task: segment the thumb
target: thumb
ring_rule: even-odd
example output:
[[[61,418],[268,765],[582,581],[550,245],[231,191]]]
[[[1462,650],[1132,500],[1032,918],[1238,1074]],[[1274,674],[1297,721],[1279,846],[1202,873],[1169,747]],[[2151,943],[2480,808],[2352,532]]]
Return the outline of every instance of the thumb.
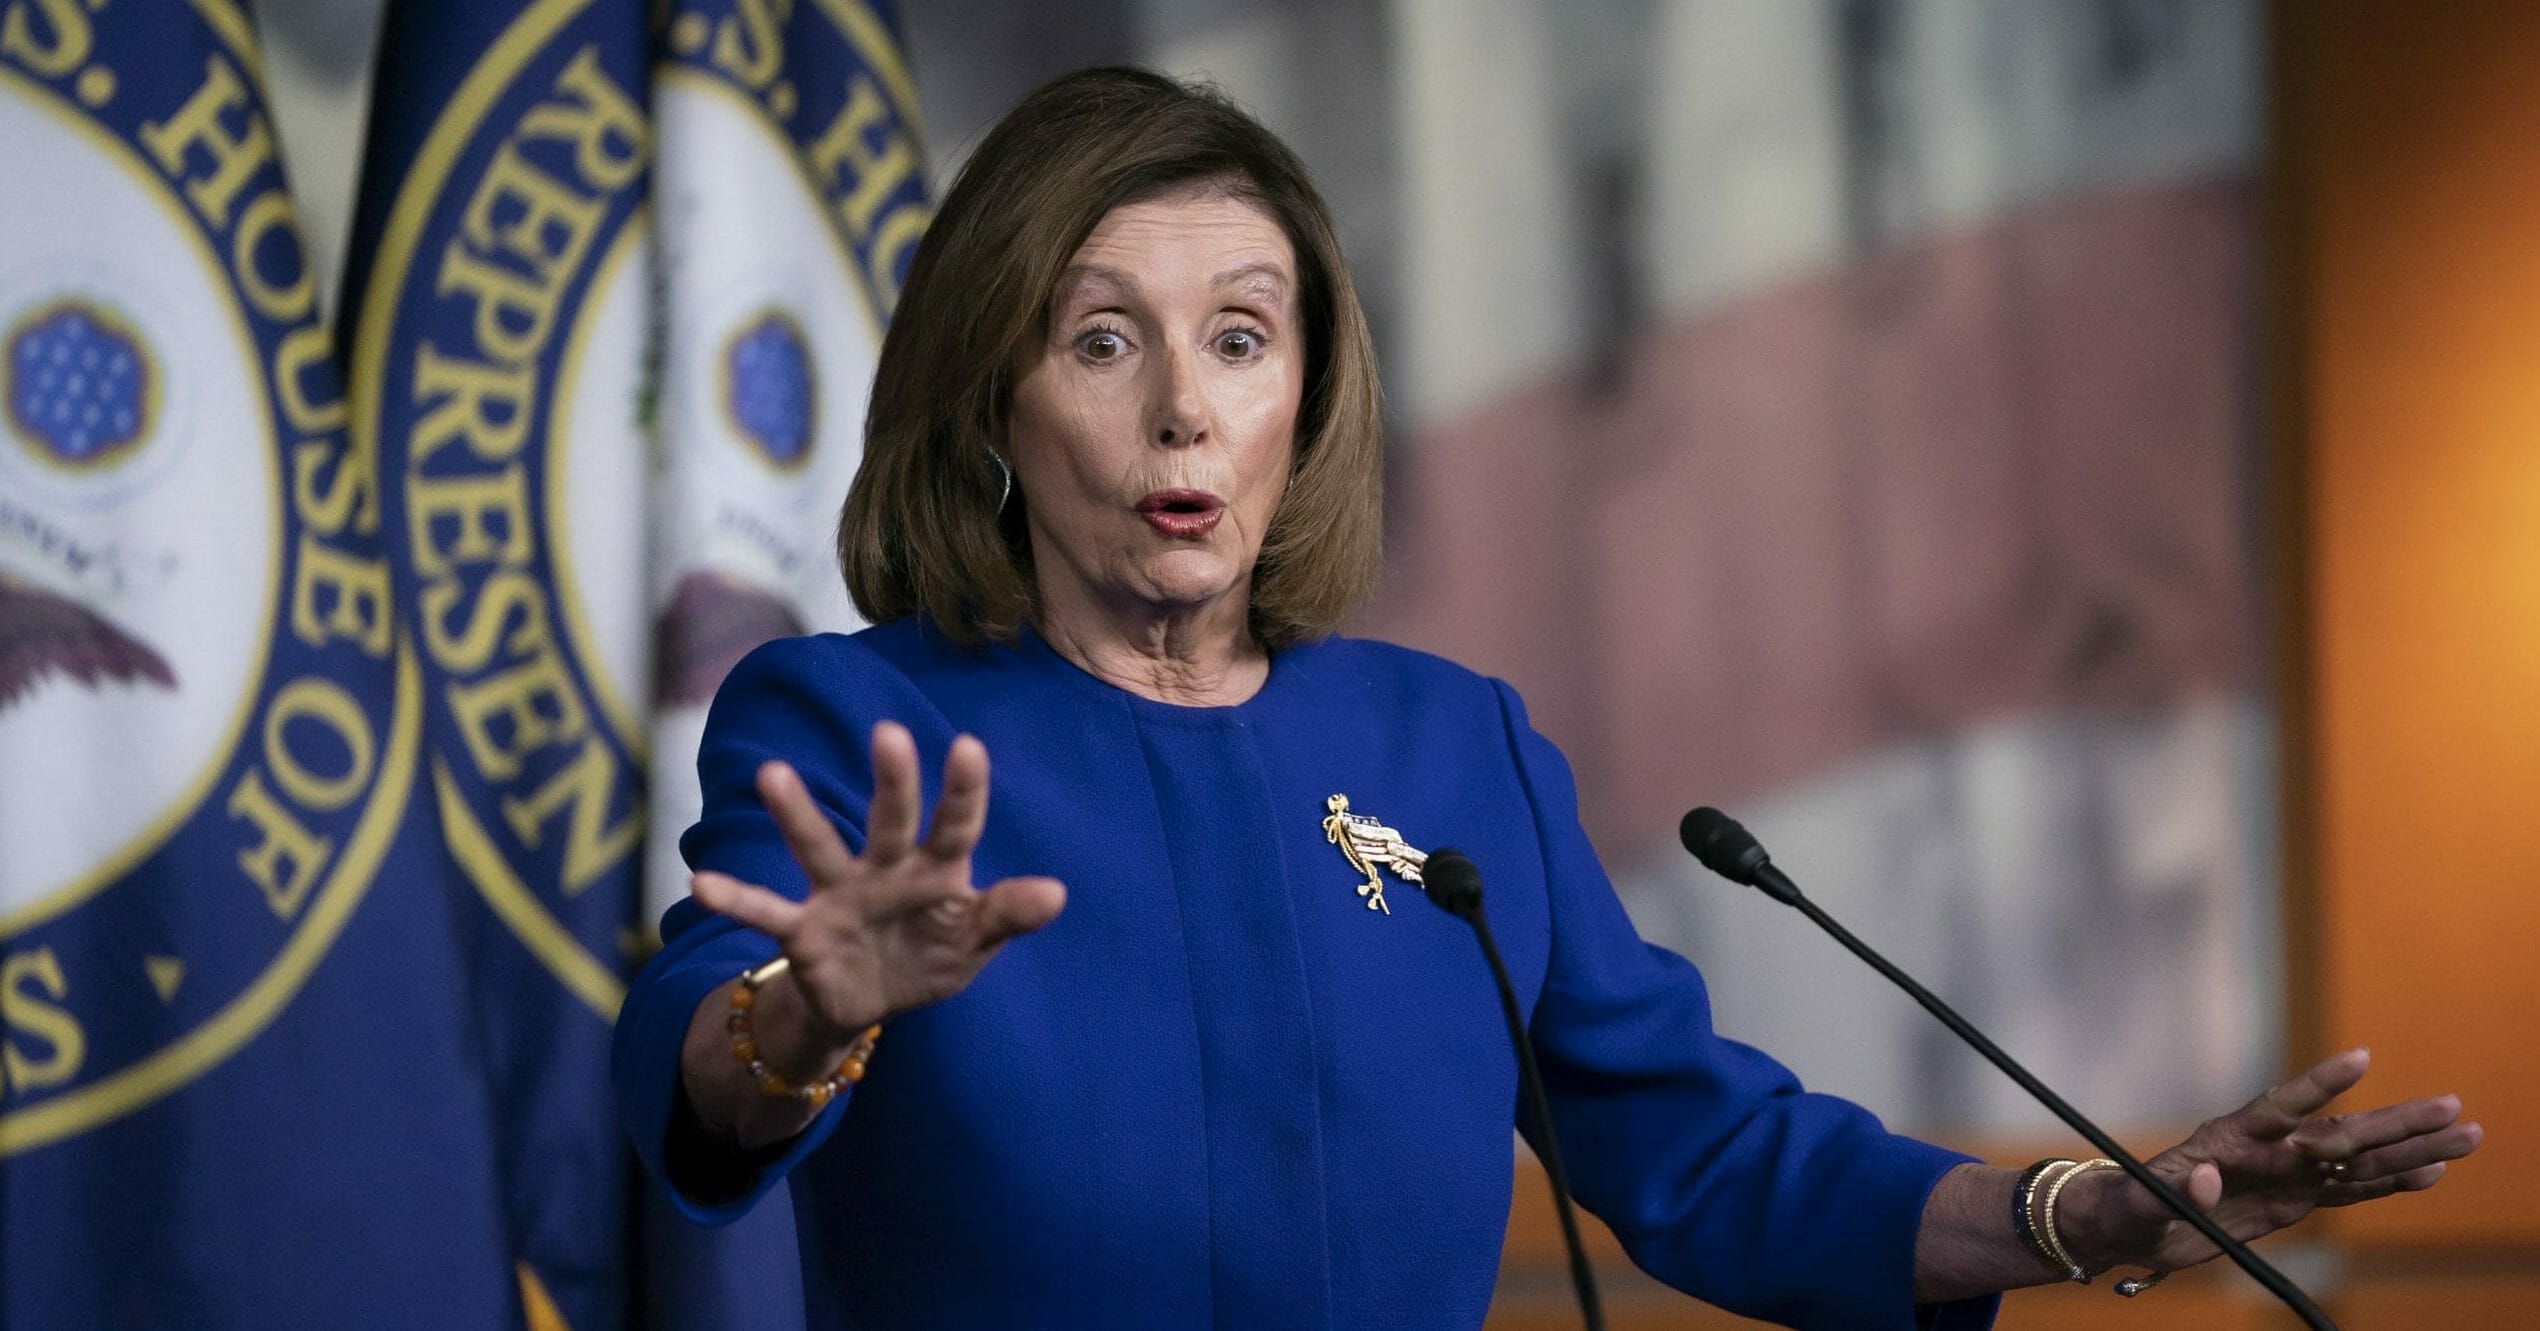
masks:
[[[2217,1164],[2207,1161],[2196,1164],[2189,1175],[2184,1193],[2188,1200],[2200,1210],[2210,1212],[2220,1203],[2223,1193],[2223,1181],[2221,1172]]]
[[[1057,879],[1046,877],[1017,877],[1004,880],[981,893],[974,912],[977,946],[983,951],[996,947],[1013,938],[1042,928],[1056,918],[1065,904],[1066,890]]]

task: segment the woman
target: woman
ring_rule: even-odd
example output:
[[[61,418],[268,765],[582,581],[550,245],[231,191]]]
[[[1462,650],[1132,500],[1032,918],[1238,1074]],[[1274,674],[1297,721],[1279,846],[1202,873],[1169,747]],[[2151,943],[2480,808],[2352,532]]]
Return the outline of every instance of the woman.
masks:
[[[843,571],[874,630],[770,644],[737,668],[718,696],[700,757],[707,809],[682,845],[698,874],[621,1017],[617,1069],[623,1108],[645,1162],[697,1220],[727,1219],[791,1176],[813,1325],[1477,1326],[1490,1296],[1510,1189],[1515,1074],[1485,970],[1463,925],[1412,900],[1422,850],[1460,846],[1488,877],[1490,916],[1525,1002],[1576,1191],[1658,1278],[1737,1311],[1804,1326],[1984,1325],[1996,1291],[2122,1264],[2164,1271],[2213,1254],[2120,1174],[2061,1165],[2023,1175],[1886,1132],[1858,1106],[1806,1093],[1771,1059],[1713,1035],[1699,976],[1634,935],[1578,825],[1568,768],[1506,686],[1412,651],[1326,636],[1375,572],[1381,467],[1371,344],[1327,215],[1292,155],[1225,101],[1149,74],[1109,69],[1063,78],[1028,97],[980,143],[916,256],[875,382],[866,457],[839,526]],[[2428,1186],[2480,1136],[2448,1097],[2341,1118],[2311,1117],[2363,1073],[2361,1053],[2332,1059],[2164,1153],[2154,1164],[2243,1234],[2273,1231],[2314,1209]]]

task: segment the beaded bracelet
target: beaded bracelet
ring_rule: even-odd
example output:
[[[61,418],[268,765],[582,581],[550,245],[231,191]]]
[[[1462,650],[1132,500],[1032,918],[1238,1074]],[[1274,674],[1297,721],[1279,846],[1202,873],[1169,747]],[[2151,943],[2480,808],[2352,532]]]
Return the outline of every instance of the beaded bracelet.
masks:
[[[863,1077],[880,1032],[879,1023],[868,1027],[856,1037],[837,1069],[826,1078],[796,1086],[766,1064],[759,1053],[751,1014],[759,988],[789,968],[789,959],[782,956],[742,974],[730,993],[726,1024],[735,1058],[747,1066],[763,1094],[799,1099],[816,1110],[825,1107],[833,1098]]]

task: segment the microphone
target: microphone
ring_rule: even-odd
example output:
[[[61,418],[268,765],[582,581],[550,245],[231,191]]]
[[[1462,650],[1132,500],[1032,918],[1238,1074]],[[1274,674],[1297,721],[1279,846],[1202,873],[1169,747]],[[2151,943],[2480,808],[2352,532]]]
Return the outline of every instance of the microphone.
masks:
[[[1458,850],[1443,848],[1430,852],[1420,870],[1424,895],[1439,907],[1473,927],[1492,975],[1511,1042],[1516,1054],[1523,1099],[1532,1120],[1568,1255],[1571,1277],[1587,1331],[1604,1331],[1601,1305],[1579,1231],[1539,1068],[1510,981],[1483,912],[1481,880],[1476,865]]]
[[[2232,1236],[2118,1144],[2105,1131],[2045,1085],[1942,1000],[1834,920],[1775,865],[1753,835],[1723,812],[1707,806],[1688,811],[1680,825],[1680,841],[1704,866],[1731,881],[1761,889],[1778,901],[1794,906],[1844,946],[1903,989],[1956,1034],[2214,1244],[2312,1328],[2336,1331],[2335,1324],[2298,1286]],[[2139,1292],[2120,1285],[2120,1293]]]

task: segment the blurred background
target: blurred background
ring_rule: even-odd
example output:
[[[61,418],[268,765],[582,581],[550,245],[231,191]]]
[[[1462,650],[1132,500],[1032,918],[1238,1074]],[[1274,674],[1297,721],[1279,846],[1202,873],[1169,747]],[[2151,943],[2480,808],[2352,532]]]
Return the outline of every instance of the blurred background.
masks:
[[[1217,83],[1301,153],[1336,211],[1384,361],[1390,432],[1388,577],[1354,631],[1432,650],[1513,682],[1577,770],[1586,823],[1642,932],[1703,967],[1724,1029],[1909,1129],[2011,1163],[2076,1149],[2040,1109],[1798,917],[1700,872],[1674,843],[1683,809],[1714,802],[1743,817],[1815,898],[1983,1025],[2047,1080],[2147,1152],[2318,1055],[2368,1043],[2376,1100],[2459,1090],[2491,1133],[2486,1151],[2434,1194],[2312,1224],[2269,1247],[2351,1327],[2521,1326],[2540,1313],[2540,1083],[2519,1055],[2540,1003],[2528,952],[2540,926],[2540,476],[2540,11],[2529,6],[2130,0],[932,0],[897,15],[932,196],[990,121],[1038,81],[1088,64],[1137,63]],[[324,309],[342,310],[382,34],[379,0],[258,0],[265,91]],[[2075,1288],[2014,1296],[2004,1326],[2272,1326],[2282,1322],[2235,1273],[2206,1268],[2134,1303]],[[1538,1179],[1521,1177],[1495,1326],[1570,1325],[1564,1272]],[[637,544],[624,597],[628,693],[663,697],[638,639],[683,586]],[[1600,1239],[1615,1326],[1729,1325],[1639,1277]],[[682,757],[670,725],[652,815],[657,881]],[[622,453],[623,487],[667,484],[678,468]],[[796,627],[845,627],[843,604],[796,603]],[[787,540],[820,550],[827,494]]]

